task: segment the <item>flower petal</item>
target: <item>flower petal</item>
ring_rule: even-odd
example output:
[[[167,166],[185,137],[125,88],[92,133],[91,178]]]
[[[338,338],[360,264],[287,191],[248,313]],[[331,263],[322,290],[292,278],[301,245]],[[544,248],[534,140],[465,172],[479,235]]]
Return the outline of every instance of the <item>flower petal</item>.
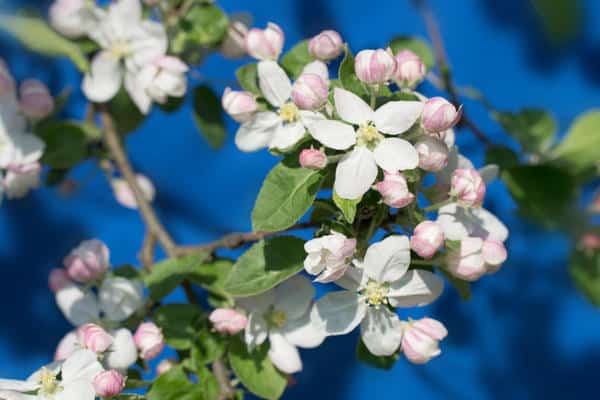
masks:
[[[465,209],[456,203],[452,203],[441,208],[438,213],[437,223],[441,226],[446,238],[450,240],[461,240],[467,237],[478,237],[482,239],[491,239],[503,242],[508,238],[509,231],[507,227],[491,213],[483,208],[475,208]]]
[[[370,189],[377,176],[378,171],[373,154],[366,147],[358,146],[352,152],[345,155],[339,162],[337,166],[334,187],[335,192],[342,198],[347,199],[355,199],[359,198]]]
[[[143,285],[141,281],[135,280],[131,280],[120,277],[106,278],[99,290],[99,294],[100,306],[107,319],[114,321],[124,321],[142,306],[143,302]]]
[[[393,135],[397,135],[408,131],[416,122],[420,117],[423,111],[424,103],[417,101],[393,101],[385,104],[377,109],[374,114],[373,121],[378,130],[383,133]]]
[[[123,71],[118,59],[108,51],[102,51],[93,58],[89,72],[85,76],[82,82],[82,89],[87,98],[92,101],[101,103],[109,100],[115,96],[121,85]]]
[[[343,335],[350,332],[359,325],[365,314],[367,306],[364,302],[360,301],[359,296],[356,292],[344,291],[340,291],[327,294],[316,303],[311,312],[311,320],[319,329],[323,329],[328,336],[335,335]]]
[[[309,131],[312,137],[327,147],[338,150],[345,150],[356,144],[356,133],[354,128],[347,124],[338,121],[330,120],[324,120],[313,123],[309,127]]]
[[[379,143],[373,152],[375,160],[380,167],[385,170],[391,172],[414,169],[418,166],[419,158],[417,151],[411,143],[403,139],[395,138],[386,138]]]
[[[289,342],[296,346],[304,348],[313,348],[319,346],[324,340],[326,336],[325,332],[321,328],[321,327],[314,324],[310,317],[311,310],[308,310],[302,317],[288,322],[281,330],[282,333]]]
[[[113,338],[113,342],[111,346],[105,354],[103,362],[107,369],[115,369],[119,371],[125,371],[133,364],[134,364],[138,357],[138,352],[131,332],[128,329],[122,328],[114,331],[110,332]]]
[[[381,241],[373,244],[368,248],[364,259],[363,266],[365,273],[369,277],[378,282],[391,282],[399,280],[406,272],[410,264],[410,243],[407,236],[394,235],[388,237]]]
[[[138,108],[143,114],[147,114],[150,110],[152,103],[152,99],[146,91],[146,89],[137,78],[136,74],[128,70],[125,75],[124,85],[129,95]]]
[[[95,295],[89,291],[85,291],[77,285],[69,285],[56,292],[55,298],[58,306],[63,313],[66,319],[73,325],[78,326],[99,319],[99,306]]]
[[[7,390],[0,390],[0,399],[3,400],[40,400],[40,398],[36,395],[32,395],[24,394],[19,392]]]
[[[283,124],[279,125],[275,131],[273,135],[269,144],[269,148],[274,148],[280,150],[285,150],[295,145],[305,136],[306,130],[305,126],[300,122],[294,122],[296,123]]]
[[[102,365],[98,362],[96,354],[90,350],[82,349],[75,352],[64,361],[61,369],[62,381],[65,386],[68,386],[71,382],[83,379],[91,382],[96,375],[103,370]]]
[[[479,173],[486,184],[490,183],[491,182],[497,178],[499,173],[499,166],[495,164],[488,164],[478,170]]]
[[[249,348],[252,349],[261,344],[266,340],[268,332],[268,327],[267,323],[263,317],[258,313],[250,313],[248,319],[248,323],[245,329],[245,341]]]
[[[361,324],[361,337],[365,345],[370,352],[377,356],[389,356],[396,352],[400,345],[402,338],[402,332],[401,323],[397,315],[383,306],[378,308],[369,308],[364,319]]]
[[[91,380],[83,379],[79,379],[63,386],[63,390],[57,393],[53,398],[53,400],[95,400],[95,390]]]
[[[327,120],[325,116],[322,114],[318,112],[307,110],[299,110],[299,112],[300,118],[303,124],[306,128],[310,128],[311,125],[317,122]]]
[[[236,146],[242,151],[247,152],[252,152],[267,147],[272,140],[277,128],[281,123],[280,118],[273,112],[261,112],[256,114],[248,121],[242,124],[236,133],[235,142]]]
[[[279,333],[274,332],[269,335],[270,343],[270,347],[268,354],[274,365],[281,371],[288,374],[296,373],[302,370],[302,362],[297,348],[286,340],[284,336]]]
[[[349,291],[357,291],[360,286],[363,279],[363,270],[358,268],[352,267],[348,267],[345,271],[344,275],[340,278],[335,281],[335,284]]]
[[[276,107],[280,107],[290,99],[292,87],[290,80],[284,70],[274,61],[267,60],[258,62],[258,73],[259,85],[262,92],[267,101],[272,105]]]
[[[301,275],[295,275],[275,288],[275,294],[276,296],[274,304],[277,310],[281,310],[285,312],[288,320],[300,318],[308,309],[312,301],[315,294],[315,290],[309,279]]]
[[[0,390],[13,391],[26,392],[33,391],[40,386],[36,382],[28,381],[17,380],[7,379],[0,379]]]
[[[370,106],[359,97],[353,93],[340,88],[334,88],[334,98],[336,110],[341,119],[347,122],[358,125],[364,123],[373,119],[373,111]]]
[[[410,270],[398,281],[392,283],[388,293],[388,297],[392,306],[397,307],[407,307],[422,306],[430,303],[437,299],[441,294],[445,285],[442,280],[434,274],[428,271],[420,270]]]

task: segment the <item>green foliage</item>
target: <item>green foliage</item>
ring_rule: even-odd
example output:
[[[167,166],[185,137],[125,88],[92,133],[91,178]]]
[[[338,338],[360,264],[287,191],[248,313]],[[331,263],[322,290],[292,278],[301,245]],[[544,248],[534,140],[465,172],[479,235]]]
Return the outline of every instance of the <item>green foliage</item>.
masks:
[[[355,60],[353,54],[346,44],[345,51],[345,55],[340,65],[338,72],[338,77],[341,82],[343,88],[365,98],[369,96],[369,92],[365,86],[357,77],[355,73]]]
[[[503,146],[491,146],[486,150],[485,161],[486,164],[494,164],[498,165],[501,170],[517,166],[520,164],[518,156],[513,150],[507,147]]]
[[[553,116],[543,110],[537,109],[523,109],[517,113],[503,112],[498,112],[493,114],[496,119],[509,134],[522,145],[523,149],[527,152],[537,154],[544,154],[551,146],[555,139],[557,128],[557,124]]]
[[[36,127],[35,134],[41,138],[45,144],[45,149],[41,160],[43,164],[59,169],[68,169],[76,165],[87,158],[88,154],[87,134],[85,130],[82,126],[72,122],[49,122]]]
[[[205,395],[203,388],[199,385],[196,385],[189,380],[182,367],[176,366],[157,377],[146,396],[148,400],[210,400]]]
[[[435,64],[435,57],[430,45],[423,40],[419,38],[408,36],[398,36],[390,41],[389,46],[392,50],[394,54],[397,54],[399,50],[406,49],[411,51],[418,55],[427,67],[427,69],[431,69]]]
[[[254,94],[254,95],[261,96],[261,91],[258,85],[258,78],[257,63],[250,63],[241,67],[236,70],[236,76],[241,88]]]
[[[242,255],[234,265],[228,281],[225,286],[226,291],[230,294],[237,297],[245,297],[260,294],[274,287],[281,282],[294,275],[303,269],[303,262],[306,255],[304,248],[304,243],[302,239],[290,236],[280,236],[261,241],[253,245],[247,252]]]
[[[225,289],[225,284],[228,279],[233,267],[232,261],[224,259],[218,259],[213,261],[207,261],[196,267],[187,277],[192,283],[196,284],[206,290],[209,294],[208,302],[214,307],[229,306],[233,305],[233,299]]]
[[[301,73],[303,68],[309,63],[313,60],[308,50],[308,40],[305,40],[298,43],[283,56],[281,60],[281,65],[288,74],[294,79],[298,77]]]
[[[181,30],[179,34],[181,43],[175,51],[180,52],[185,45],[209,47],[216,45],[222,41],[226,34],[229,26],[228,18],[220,8],[213,4],[197,4],[190,9],[180,21],[179,26]]]
[[[189,349],[192,345],[192,341],[196,331],[197,322],[202,318],[202,311],[199,306],[192,304],[174,304],[166,304],[161,306],[154,311],[153,319],[158,326],[162,328],[165,342],[176,349],[181,350]]]
[[[187,275],[192,273],[199,268],[207,257],[206,253],[199,253],[181,258],[171,258],[160,262],[151,267],[151,271],[145,277],[144,281],[149,290],[150,298],[155,301],[159,301],[168,295],[183,282]]]
[[[71,170],[69,169],[51,168],[48,172],[46,176],[45,182],[47,186],[56,186],[60,184],[65,180]]]
[[[596,252],[595,254],[589,254],[581,250],[575,250],[571,256],[569,272],[574,283],[578,290],[586,296],[590,302],[600,307],[600,252]]]
[[[12,16],[0,15],[0,29],[7,31],[16,37],[26,47],[41,54],[49,56],[66,56],[72,60],[79,70],[86,72],[89,68],[89,64],[85,56],[77,44],[63,37],[50,28],[50,26],[43,20],[36,18],[20,16]]]
[[[225,341],[223,336],[211,331],[207,328],[198,332],[198,333],[194,339],[191,350],[191,358],[196,370],[201,369],[206,364],[211,363],[217,359],[222,357],[225,351]]]
[[[194,119],[200,131],[211,147],[216,149],[221,148],[224,143],[226,135],[223,113],[221,108],[219,96],[208,86],[199,86],[194,88],[193,97]]]
[[[128,264],[125,264],[118,267],[111,269],[111,273],[115,276],[124,278],[129,279],[143,280],[143,274],[141,270],[136,268],[132,265]]]
[[[458,293],[462,300],[466,301],[470,300],[471,296],[471,291],[470,282],[461,279],[456,277],[446,270],[440,268],[440,271],[442,274]]]
[[[270,400],[275,400],[280,398],[287,385],[287,380],[284,375],[275,368],[268,357],[268,348],[266,343],[250,352],[248,351],[245,343],[239,337],[234,339],[229,352],[229,361],[233,370],[244,386],[252,393],[262,398]]]
[[[338,211],[337,207],[333,201],[328,199],[315,199],[313,206],[313,210],[310,217],[310,222],[323,222],[336,215]]]
[[[107,110],[113,119],[116,128],[119,134],[123,136],[137,129],[145,119],[145,116],[139,110],[135,104],[131,99],[124,88],[121,88],[117,94],[107,103]]]
[[[372,354],[367,348],[361,339],[359,339],[356,352],[357,359],[362,362],[372,367],[380,369],[388,370],[392,369],[392,368],[399,357],[399,352],[389,356],[377,356]]]
[[[333,195],[333,200],[336,206],[341,210],[344,217],[347,222],[351,224],[353,223],[356,215],[357,207],[363,197],[356,199],[344,199],[340,197],[334,190]]]
[[[582,16],[581,11],[583,8],[580,0],[531,0],[532,4],[535,10],[541,19],[545,33],[552,42],[556,44],[563,44],[575,38],[577,35],[582,24]]]

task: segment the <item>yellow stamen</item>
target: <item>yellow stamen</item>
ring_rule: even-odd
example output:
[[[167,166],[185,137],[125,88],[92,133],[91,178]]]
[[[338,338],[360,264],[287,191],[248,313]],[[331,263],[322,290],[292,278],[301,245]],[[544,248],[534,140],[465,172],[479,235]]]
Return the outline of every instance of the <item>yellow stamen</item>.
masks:
[[[384,137],[380,134],[375,126],[371,123],[365,123],[360,125],[357,131],[358,139],[358,144],[363,146],[372,147],[376,146]]]
[[[389,289],[386,284],[382,284],[371,279],[364,290],[364,294],[366,301],[369,305],[377,307],[383,304],[388,304],[387,296]]]
[[[279,109],[279,115],[282,120],[288,123],[292,123],[297,121],[299,116],[298,108],[297,107],[294,103],[289,102],[285,104]]]

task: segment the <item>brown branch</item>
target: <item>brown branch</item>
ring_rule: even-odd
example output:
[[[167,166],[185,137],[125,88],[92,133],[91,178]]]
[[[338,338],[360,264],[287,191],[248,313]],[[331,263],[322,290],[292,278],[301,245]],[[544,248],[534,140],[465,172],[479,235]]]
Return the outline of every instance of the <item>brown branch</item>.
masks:
[[[154,263],[154,259],[156,243],[156,237],[151,232],[147,232],[144,238],[143,242],[142,247],[138,256],[144,268],[148,271],[150,271],[152,266]]]
[[[220,391],[219,400],[226,400],[233,399],[235,395],[235,391],[230,382],[229,374],[225,365],[223,361],[219,359],[212,363],[212,370],[219,383],[220,387]]]

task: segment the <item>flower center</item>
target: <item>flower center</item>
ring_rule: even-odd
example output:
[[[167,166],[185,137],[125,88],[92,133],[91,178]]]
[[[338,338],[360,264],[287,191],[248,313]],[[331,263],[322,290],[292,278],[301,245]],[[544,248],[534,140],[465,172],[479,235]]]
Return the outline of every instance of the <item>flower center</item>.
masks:
[[[57,374],[54,373],[45,367],[43,367],[40,372],[39,382],[41,386],[40,390],[40,394],[47,396],[51,396],[63,390],[56,378]]]
[[[131,53],[131,48],[129,42],[124,40],[118,40],[111,44],[110,51],[113,56],[119,59],[123,58],[127,56]]]
[[[275,326],[279,328],[283,327],[287,321],[287,316],[285,312],[280,310],[274,310],[269,313],[267,317],[267,321],[273,326]]]
[[[298,108],[297,107],[294,103],[290,102],[289,102],[285,104],[279,109],[279,115],[282,120],[288,123],[292,123],[297,121],[299,116]]]
[[[380,134],[375,126],[371,122],[367,122],[360,125],[357,131],[357,141],[358,145],[365,146],[370,148],[374,148],[384,137]]]
[[[389,289],[388,285],[377,282],[370,279],[362,293],[368,305],[378,307],[383,304],[386,305],[388,304],[387,296]]]

